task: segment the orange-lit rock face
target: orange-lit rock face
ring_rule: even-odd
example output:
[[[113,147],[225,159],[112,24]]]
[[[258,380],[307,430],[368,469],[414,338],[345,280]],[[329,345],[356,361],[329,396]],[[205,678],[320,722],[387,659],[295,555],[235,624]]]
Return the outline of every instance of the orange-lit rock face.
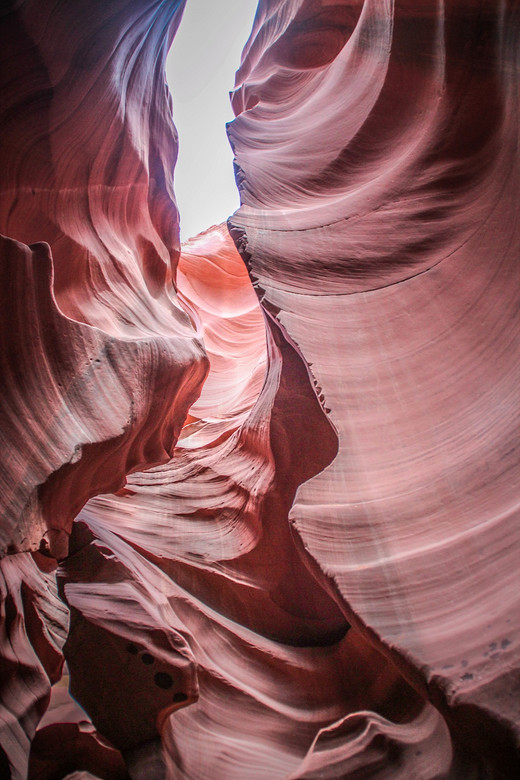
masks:
[[[131,777],[206,780],[510,778],[518,776],[518,376],[517,65],[518,13],[513,4],[475,1],[262,0],[232,95],[237,118],[229,128],[243,205],[230,222],[232,238],[222,224],[180,246],[172,180],[177,144],[163,77],[164,57],[182,13],[182,2],[72,1],[66,4],[11,3],[2,20],[2,106],[6,107],[0,200],[2,282],[1,423],[3,446],[0,588],[0,775],[22,780],[85,770],[102,778]],[[57,684],[65,656],[77,707]]]
[[[210,363],[210,370],[200,397],[190,410],[190,419],[181,436],[182,447],[187,449],[211,442],[236,430],[248,415],[262,388],[266,374],[267,351],[264,317],[244,264],[231,239],[226,226],[222,225],[188,241],[183,247],[178,268],[177,281],[182,302],[193,315],[201,334]]]

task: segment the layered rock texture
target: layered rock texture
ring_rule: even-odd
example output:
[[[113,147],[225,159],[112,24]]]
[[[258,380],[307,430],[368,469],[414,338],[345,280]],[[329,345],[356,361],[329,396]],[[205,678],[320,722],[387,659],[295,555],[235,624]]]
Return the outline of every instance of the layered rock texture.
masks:
[[[230,220],[179,246],[173,177],[177,145],[163,63],[182,14],[183,0],[70,0],[66,3],[11,0],[2,6],[0,250],[3,298],[1,340],[0,776],[15,780],[78,777],[195,780],[391,780],[511,780],[520,775],[519,293],[518,44],[520,13],[516,2],[488,0],[261,0],[231,98],[237,118],[229,127],[242,206]]]

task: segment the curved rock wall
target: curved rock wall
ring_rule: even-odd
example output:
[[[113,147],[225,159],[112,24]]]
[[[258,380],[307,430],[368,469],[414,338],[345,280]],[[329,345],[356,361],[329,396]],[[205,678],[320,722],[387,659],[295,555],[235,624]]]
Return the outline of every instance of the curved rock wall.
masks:
[[[2,435],[18,456],[8,459],[2,488],[3,550],[38,549],[41,536],[60,558],[66,554],[66,537],[75,514],[92,494],[120,487],[128,470],[166,459],[206,371],[204,352],[169,280],[178,260],[178,218],[171,190],[176,147],[162,67],[183,4],[121,3],[68,3],[66,9],[37,3],[11,3],[3,14],[2,79],[5,130],[1,161],[3,173],[0,206],[1,230],[12,239],[2,246],[6,299],[2,375],[8,396],[2,412]]]
[[[0,216],[2,291],[1,368],[2,398],[0,431],[2,446],[0,551],[10,556],[1,563],[7,591],[17,578],[36,599],[43,587],[28,552],[47,570],[66,557],[73,518],[92,495],[120,488],[131,471],[168,460],[188,410],[198,395],[208,367],[204,348],[177,296],[172,282],[179,254],[178,219],[171,185],[177,145],[163,70],[165,56],[182,12],[182,3],[93,2],[47,3],[13,1],[1,5],[0,81],[2,121]],[[45,621],[30,618],[26,600],[6,600],[1,607],[6,639],[30,620],[34,632],[4,647],[2,665],[2,746],[12,764],[13,777],[25,777],[29,745],[36,725],[35,706],[41,714],[54,676],[45,676]],[[24,683],[27,654],[40,679],[36,685]],[[11,728],[13,690],[19,690],[15,712],[18,728]],[[60,609],[50,601],[48,612],[60,624]]]
[[[147,0],[56,4],[10,1],[2,12],[3,173],[0,197],[2,308],[2,483],[0,657],[0,775],[42,780],[78,770],[103,778],[258,780],[329,778],[510,779],[520,772],[518,753],[518,381],[517,62],[518,8],[505,0],[422,0],[261,0],[231,99],[238,118],[229,126],[242,206],[227,226],[215,226],[180,248],[172,180],[177,144],[162,70],[184,3]],[[77,707],[58,682],[65,657]]]
[[[360,2],[262,2],[232,98],[237,116],[228,133],[236,155],[242,206],[230,221],[260,297],[310,365],[339,440],[338,456],[325,470],[299,488],[289,516],[303,543],[341,592],[348,618],[370,635],[412,683],[442,709],[456,737],[498,761],[498,746],[504,739],[511,758],[518,733],[518,526],[518,252],[520,237],[516,215],[518,199],[518,9],[515,4],[468,1],[440,3]],[[506,776],[517,771],[505,762]],[[495,724],[506,726],[500,737]]]

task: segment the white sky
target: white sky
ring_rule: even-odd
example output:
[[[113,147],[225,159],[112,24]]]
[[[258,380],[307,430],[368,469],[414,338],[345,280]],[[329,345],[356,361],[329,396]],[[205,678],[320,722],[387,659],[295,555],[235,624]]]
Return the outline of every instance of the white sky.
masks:
[[[225,123],[234,119],[228,98],[234,84],[234,75],[239,66],[241,53],[251,30],[258,0],[187,0],[185,11],[167,60],[166,76],[173,99],[173,115],[179,136],[179,155],[175,171],[175,192],[180,214],[181,241],[184,241],[211,226],[222,222],[239,207],[239,199],[233,173],[233,158],[225,130]]]

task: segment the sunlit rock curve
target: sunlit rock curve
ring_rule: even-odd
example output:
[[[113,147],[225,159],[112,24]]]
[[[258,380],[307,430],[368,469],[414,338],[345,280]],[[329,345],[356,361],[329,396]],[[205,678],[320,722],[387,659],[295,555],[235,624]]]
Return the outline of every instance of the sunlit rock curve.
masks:
[[[164,58],[181,16],[183,2],[73,1],[64,5],[11,2],[2,13],[3,173],[0,212],[2,238],[2,437],[0,774],[34,780],[77,771],[100,777],[260,780],[289,778],[508,779],[518,772],[518,313],[517,10],[513,4],[471,0],[445,2],[261,0],[232,95],[237,118],[229,127],[242,206],[228,224],[210,228],[180,248],[172,182],[177,144],[163,72]]]

